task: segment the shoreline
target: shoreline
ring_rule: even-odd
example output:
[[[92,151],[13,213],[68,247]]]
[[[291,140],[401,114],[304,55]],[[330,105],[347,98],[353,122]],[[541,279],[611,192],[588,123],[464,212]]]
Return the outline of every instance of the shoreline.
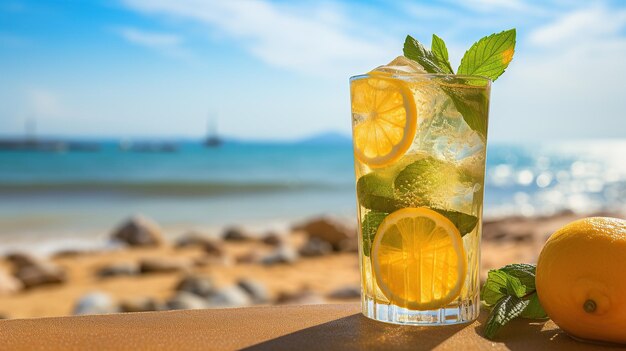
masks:
[[[17,232],[13,231],[14,227],[7,225],[0,220],[0,241],[4,244],[0,248],[0,256],[15,251],[26,251],[48,256],[60,251],[74,250],[99,251],[114,250],[118,247],[108,239],[111,234],[120,223],[134,216],[143,214],[136,214],[122,219],[110,226],[101,226],[89,229],[79,228],[52,230],[29,231],[22,229]],[[262,220],[239,221],[235,223],[213,224],[202,224],[184,223],[168,224],[161,226],[165,238],[173,240],[190,232],[198,232],[217,239],[226,228],[235,226],[244,229],[253,236],[261,237],[268,232],[289,232],[291,226],[297,223],[304,222],[312,218],[330,217],[349,226],[356,226],[356,216],[341,215],[337,216],[321,213],[320,214],[295,216]],[[520,214],[506,214],[483,216],[483,224],[488,226],[496,223],[516,221],[529,222],[548,222],[562,218],[574,218],[606,215],[611,216],[624,216],[626,210],[618,211],[603,211],[575,212],[568,209],[550,214],[540,214],[528,216]],[[21,226],[28,227],[31,222],[21,218]],[[36,219],[34,225],[44,228],[46,223],[41,224]]]

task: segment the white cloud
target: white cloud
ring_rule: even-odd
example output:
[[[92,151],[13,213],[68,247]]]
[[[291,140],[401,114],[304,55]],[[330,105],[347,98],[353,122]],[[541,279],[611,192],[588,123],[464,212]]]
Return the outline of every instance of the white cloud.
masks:
[[[179,58],[190,58],[190,53],[182,47],[183,39],[178,35],[167,33],[160,33],[141,30],[136,28],[126,27],[116,28],[116,32],[129,42],[158,52],[167,56]]]
[[[555,45],[574,44],[579,45],[584,42],[594,40],[605,40],[609,37],[617,35],[626,25],[626,11],[622,10],[610,10],[603,6],[596,6],[589,8],[584,8],[567,13],[553,22],[535,29],[529,36],[529,41],[533,44],[548,46]]]
[[[622,65],[626,54],[626,40],[621,33],[626,24],[626,11],[606,8],[604,5],[573,9],[555,17],[552,21],[535,28],[525,37],[521,38],[523,50],[517,50],[515,59],[507,73],[494,89],[493,112],[499,116],[492,120],[491,134],[497,139],[524,141],[529,138],[544,140],[584,137],[623,137],[624,123],[622,118],[626,112],[623,97],[623,83],[626,78],[626,66]]]
[[[247,1],[214,1],[182,0],[174,2],[163,0],[124,0],[127,6],[142,13],[162,15],[178,19],[193,20],[202,23],[223,36],[234,39],[254,56],[271,65],[301,72],[311,73],[338,72],[347,69],[354,70],[360,63],[383,62],[389,60],[390,41],[383,37],[367,38],[349,33],[350,21],[338,11],[337,7],[328,8],[327,4],[309,8],[271,3],[263,0]]]

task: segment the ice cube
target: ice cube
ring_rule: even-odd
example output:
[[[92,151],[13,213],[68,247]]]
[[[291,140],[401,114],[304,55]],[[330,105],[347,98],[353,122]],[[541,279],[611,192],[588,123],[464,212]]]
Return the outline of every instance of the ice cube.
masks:
[[[456,108],[450,98],[444,93],[431,88],[431,92],[416,91],[416,101],[425,100],[419,112],[420,118],[418,128],[418,132],[412,149],[424,151],[438,158],[454,163],[458,163],[467,158],[484,153],[485,144],[480,135],[470,128]]]
[[[376,68],[371,72],[382,72],[394,75],[411,74],[425,74],[427,73],[421,65],[414,61],[403,56],[399,56],[387,64]]]

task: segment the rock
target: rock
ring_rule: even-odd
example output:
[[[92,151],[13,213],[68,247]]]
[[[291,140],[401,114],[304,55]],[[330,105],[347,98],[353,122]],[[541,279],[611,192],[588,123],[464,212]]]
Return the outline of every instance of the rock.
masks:
[[[160,273],[183,272],[188,271],[191,267],[191,263],[189,260],[185,260],[172,258],[154,257],[156,258],[145,258],[139,261],[140,273]]]
[[[130,246],[136,247],[147,246],[157,246],[162,245],[164,241],[160,227],[154,221],[142,216],[135,216],[123,223],[116,229],[112,235],[113,240],[122,242]]]
[[[23,289],[24,285],[20,280],[9,274],[3,270],[0,270],[0,296],[5,295],[13,294]]]
[[[295,230],[305,232],[311,238],[317,238],[327,242],[332,246],[334,250],[338,251],[342,249],[342,245],[347,245],[346,241],[356,241],[356,230],[348,227],[338,221],[327,218],[321,217],[302,224],[293,228]]]
[[[346,286],[337,289],[328,294],[328,298],[335,299],[346,300],[350,300],[359,299],[361,296],[361,290],[359,286]]]
[[[251,304],[251,299],[247,292],[238,286],[234,285],[220,289],[206,299],[210,307],[241,307],[246,306]]]
[[[235,258],[236,263],[242,263],[244,264],[255,263],[259,262],[262,258],[261,254],[258,252],[254,250],[253,250],[246,253],[240,255]]]
[[[5,313],[0,313],[0,320],[5,319],[9,319],[8,315],[4,314]]]
[[[250,234],[239,227],[230,227],[226,228],[222,236],[223,239],[227,241],[248,241],[253,239],[253,238]]]
[[[81,315],[104,314],[114,313],[118,312],[117,307],[113,300],[108,294],[101,292],[95,292],[84,295],[77,302],[74,308],[73,313],[75,315]]]
[[[265,284],[259,281],[246,278],[238,280],[237,285],[246,292],[252,301],[252,303],[259,304],[263,304],[269,302],[270,298],[268,290]]]
[[[313,237],[308,240],[299,250],[300,255],[307,257],[311,257],[324,256],[332,253],[333,249],[332,245],[326,241]]]
[[[97,271],[96,275],[103,278],[107,277],[122,276],[130,276],[139,274],[140,272],[138,264],[131,262],[120,262],[105,266],[104,266]]]
[[[119,310],[122,312],[138,312],[157,311],[161,309],[157,300],[151,297],[136,297],[123,300],[119,303]]]
[[[275,302],[279,305],[294,304],[302,305],[311,304],[320,304],[325,303],[325,299],[318,294],[308,289],[301,289],[303,290],[293,293],[281,292],[277,297]]]
[[[215,246],[221,246],[221,240],[196,232],[191,232],[182,236],[176,240],[175,245],[176,248],[197,247],[202,247],[206,245]]]
[[[280,246],[286,244],[286,239],[284,235],[280,235],[274,232],[270,232],[265,234],[261,240],[264,244],[275,247]]]
[[[176,286],[175,289],[178,291],[191,293],[197,296],[204,297],[208,297],[215,293],[216,290],[214,282],[212,278],[208,276],[194,275],[184,277]]]
[[[225,257],[227,254],[222,243],[216,240],[211,240],[213,241],[208,241],[202,244],[202,248],[204,252],[208,255],[216,257]]]
[[[42,285],[64,283],[67,279],[65,270],[49,261],[23,253],[8,254],[7,259],[13,266],[14,277],[22,282],[24,288],[31,288]]]
[[[284,264],[291,264],[297,261],[299,257],[298,254],[291,246],[284,245],[279,247],[272,252],[264,256],[260,260],[260,262],[265,265]]]
[[[179,292],[167,301],[166,304],[167,309],[174,310],[201,309],[206,308],[209,306],[208,305],[205,299],[189,292],[183,291]]]

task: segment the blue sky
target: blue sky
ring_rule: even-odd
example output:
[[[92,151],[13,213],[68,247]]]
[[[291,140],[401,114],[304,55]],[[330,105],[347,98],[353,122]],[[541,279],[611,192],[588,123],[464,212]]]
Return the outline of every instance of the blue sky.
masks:
[[[501,141],[527,141],[556,139],[626,137],[626,100],[623,95],[626,79],[626,9],[624,2],[487,0],[456,0],[388,3],[381,1],[226,1],[192,0],[32,1],[2,0],[0,10],[0,135],[20,135],[28,118],[36,118],[39,134],[90,137],[200,137],[205,134],[208,115],[217,116],[221,133],[232,137],[254,139],[294,139],[325,131],[350,132],[348,77],[367,71],[400,55],[406,33],[430,45],[431,33],[436,33],[447,41],[453,64],[456,68],[465,49],[482,36],[513,27],[518,29],[517,51],[508,71],[493,85],[489,139]]]

